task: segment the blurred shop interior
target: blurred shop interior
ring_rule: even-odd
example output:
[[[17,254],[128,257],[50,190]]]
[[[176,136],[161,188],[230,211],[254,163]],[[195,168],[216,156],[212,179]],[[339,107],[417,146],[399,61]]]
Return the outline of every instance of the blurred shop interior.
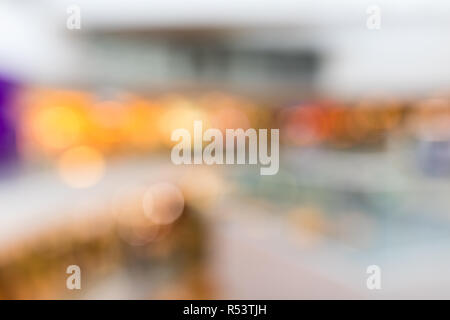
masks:
[[[381,29],[369,30],[366,22],[371,1],[249,0],[138,1],[100,0],[0,0],[0,299],[185,299],[450,298],[450,2],[444,0],[376,1],[381,11]],[[178,128],[192,129],[194,120],[201,120],[213,129],[279,128],[280,132],[280,171],[274,176],[260,176],[258,165],[175,165],[170,161],[171,132]],[[367,266],[375,264],[383,269],[383,290],[366,290]],[[67,266],[78,265],[82,272],[82,290],[66,289]],[[66,27],[73,6],[80,8],[80,30]]]

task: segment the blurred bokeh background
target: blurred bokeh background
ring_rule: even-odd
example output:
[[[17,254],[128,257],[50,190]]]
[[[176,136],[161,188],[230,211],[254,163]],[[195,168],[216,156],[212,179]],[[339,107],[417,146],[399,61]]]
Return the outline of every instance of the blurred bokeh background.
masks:
[[[444,0],[378,1],[243,0],[141,1],[97,0],[0,0],[0,298],[117,299],[191,299],[204,298],[253,299],[366,298],[450,298],[450,2]],[[215,128],[280,128],[280,170],[276,176],[260,176],[258,165],[176,166],[170,161],[171,132],[179,127],[191,130],[195,119]],[[366,267],[375,264],[382,269],[382,289],[371,291],[366,288]],[[82,273],[82,290],[66,289],[66,267],[78,264]],[[381,8],[381,29],[372,31],[366,25],[370,4]],[[80,9],[81,29],[71,29],[66,26],[74,5]]]

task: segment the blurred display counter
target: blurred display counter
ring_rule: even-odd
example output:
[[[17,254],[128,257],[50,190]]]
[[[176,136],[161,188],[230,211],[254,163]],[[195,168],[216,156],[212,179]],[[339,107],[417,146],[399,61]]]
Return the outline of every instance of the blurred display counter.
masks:
[[[411,162],[409,147],[394,146],[381,151],[357,151],[347,152],[317,148],[282,148],[280,172],[274,176],[260,176],[258,166],[211,167],[207,166],[173,166],[165,154],[133,158],[113,159],[106,163],[103,176],[95,186],[76,189],[64,182],[57,171],[34,172],[30,170],[14,179],[4,180],[0,186],[0,227],[1,259],[0,278],[3,297],[57,298],[217,298],[250,299],[352,298],[447,297],[450,291],[450,277],[445,272],[450,266],[450,236],[448,220],[450,181],[431,177],[421,173]],[[111,217],[111,208],[140,213],[143,203],[132,195],[162,181],[179,186],[183,193],[187,214],[183,213],[167,231],[169,236],[157,241],[151,226],[145,226],[136,233],[130,232],[141,220],[133,214],[124,220]],[[65,289],[65,267],[77,263],[86,271],[87,281],[80,294]],[[366,287],[366,267],[375,264],[382,268],[382,291],[369,291]],[[141,235],[154,239],[143,246]],[[117,201],[121,199],[132,199],[132,203]],[[413,286],[421,290],[409,290]]]
[[[208,285],[203,278],[203,266],[206,231],[201,214],[189,205],[189,199],[183,197],[173,182],[176,175],[171,168],[164,172],[164,165],[155,165],[159,160],[128,159],[124,162],[108,165],[104,176],[98,184],[88,189],[75,189],[65,184],[54,171],[25,174],[13,181],[4,181],[1,191],[0,291],[0,297],[6,299],[139,298],[198,298],[209,296]],[[67,290],[66,285],[66,268],[71,265],[78,265],[81,269],[82,290]],[[115,284],[119,283],[113,291],[103,289]],[[125,283],[120,283],[116,279],[126,279]]]

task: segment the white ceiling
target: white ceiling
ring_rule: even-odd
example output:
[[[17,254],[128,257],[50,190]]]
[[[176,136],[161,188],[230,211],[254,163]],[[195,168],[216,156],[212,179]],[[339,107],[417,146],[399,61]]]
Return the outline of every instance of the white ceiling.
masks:
[[[73,36],[79,31],[66,30],[67,6],[80,5],[82,26],[81,35],[94,31],[108,31],[132,29],[147,30],[166,28],[239,28],[252,27],[258,34],[238,33],[240,42],[245,45],[265,47],[290,48],[306,46],[315,48],[323,53],[326,59],[319,77],[321,86],[327,90],[351,94],[375,89],[403,92],[449,88],[450,84],[450,0],[379,0],[375,1],[357,0],[192,0],[3,0],[0,4],[0,72],[11,72],[24,79],[58,81],[80,76],[79,60],[83,55]],[[381,10],[381,31],[371,31],[366,28],[367,6],[377,4]],[[274,28],[285,26],[292,28]]]

